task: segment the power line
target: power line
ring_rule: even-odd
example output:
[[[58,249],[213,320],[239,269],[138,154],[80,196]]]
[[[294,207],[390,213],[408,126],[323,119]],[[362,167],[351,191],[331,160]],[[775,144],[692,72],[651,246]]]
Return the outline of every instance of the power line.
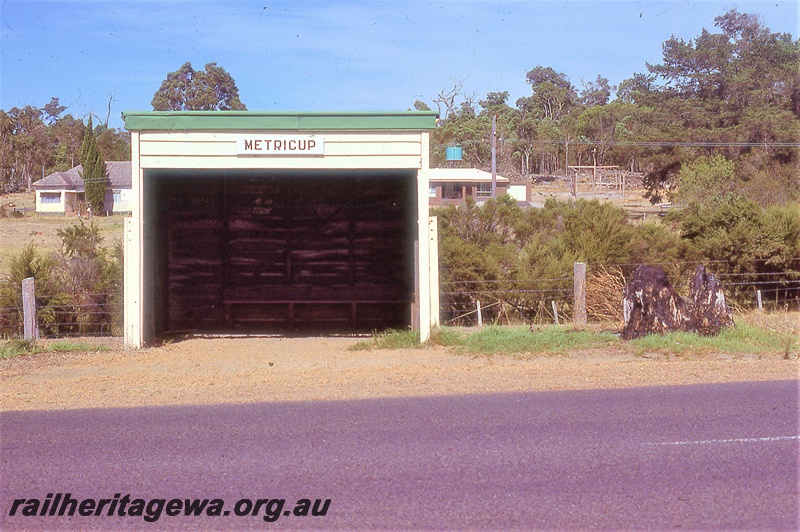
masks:
[[[568,144],[573,145],[604,146],[630,146],[653,147],[732,147],[736,148],[755,147],[775,148],[780,147],[800,147],[800,142],[722,142],[700,141],[611,141],[584,139],[570,140]],[[501,141],[518,142],[524,142],[532,144],[542,144],[565,145],[567,141],[552,139],[523,139],[500,139]],[[470,139],[457,142],[461,144],[490,144],[491,140],[481,139]],[[438,148],[447,147],[449,144],[435,144],[431,147]]]

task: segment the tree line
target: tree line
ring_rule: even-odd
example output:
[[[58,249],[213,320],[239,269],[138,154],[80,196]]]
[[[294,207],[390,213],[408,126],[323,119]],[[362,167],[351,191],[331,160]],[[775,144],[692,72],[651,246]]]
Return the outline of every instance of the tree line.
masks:
[[[613,87],[601,76],[577,89],[564,74],[540,65],[526,73],[531,95],[518,99],[514,108],[508,102],[508,92],[491,92],[483,99],[466,95],[458,82],[432,99],[443,119],[431,139],[433,166],[445,166],[445,147],[459,144],[463,150],[463,166],[489,169],[491,162],[491,122],[497,117],[497,172],[512,178],[529,179],[535,174],[566,175],[568,166],[609,165],[640,173],[650,202],[672,201],[675,208],[662,220],[634,224],[623,209],[594,201],[559,202],[551,198],[541,209],[522,209],[508,196],[478,204],[468,199],[465,205],[439,207],[432,212],[439,217],[442,305],[467,312],[479,301],[492,304],[488,319],[515,317],[531,320],[546,314],[551,300],[562,297],[568,314],[573,263],[589,263],[589,299],[607,294],[611,301],[605,307],[619,309],[620,288],[638,263],[662,265],[680,289],[696,265],[702,262],[721,277],[731,304],[747,307],[754,303],[757,290],[778,308],[800,309],[800,43],[787,34],[772,33],[756,16],[732,10],[715,19],[716,32],[704,31],[690,42],[674,37],[663,43],[663,60]],[[427,104],[417,101],[414,108],[429,109]]]
[[[464,166],[488,169],[491,161],[491,117],[497,117],[497,171],[510,178],[527,178],[539,174],[566,174],[568,165],[610,165],[641,173],[650,201],[687,201],[685,168],[691,164],[734,164],[734,173],[723,185],[765,206],[799,199],[800,135],[800,42],[787,33],[772,33],[755,14],[741,13],[734,9],[714,19],[715,31],[703,30],[699,36],[687,41],[674,36],[662,44],[663,60],[613,87],[602,74],[578,87],[564,74],[549,66],[536,66],[525,75],[532,93],[509,105],[509,91],[490,92],[483,99],[466,93],[460,81],[430,99],[441,114],[441,124],[432,134],[432,165],[445,166],[445,147],[458,144],[463,148]],[[46,105],[0,110],[0,188],[6,191],[22,189],[41,176],[75,166],[86,126],[54,98]],[[214,109],[245,110],[232,76],[214,62],[197,72],[187,61],[179,70],[168,74],[151,101],[154,110]],[[129,133],[108,127],[108,119],[94,128],[98,150],[105,161],[130,159]],[[427,103],[416,101],[415,109],[431,109]]]
[[[688,200],[686,186],[682,197],[678,192],[692,177],[685,175],[687,166],[704,164],[708,167],[733,165],[733,173],[717,186],[748,196],[763,206],[797,200],[800,157],[800,43],[789,34],[771,32],[757,16],[732,10],[714,19],[716,32],[705,30],[689,42],[674,36],[662,44],[663,58],[661,64],[646,64],[646,72],[635,74],[614,87],[601,75],[577,88],[566,75],[548,66],[536,66],[525,75],[532,93],[509,105],[509,92],[489,92],[484,99],[466,94],[460,81],[432,98],[443,119],[431,138],[433,166],[445,165],[445,147],[459,144],[463,149],[463,166],[488,169],[491,161],[491,122],[494,115],[497,123],[497,171],[509,178],[527,178],[534,174],[565,174],[567,165],[609,165],[641,173],[651,202]],[[430,109],[425,102],[416,101],[416,110]]]

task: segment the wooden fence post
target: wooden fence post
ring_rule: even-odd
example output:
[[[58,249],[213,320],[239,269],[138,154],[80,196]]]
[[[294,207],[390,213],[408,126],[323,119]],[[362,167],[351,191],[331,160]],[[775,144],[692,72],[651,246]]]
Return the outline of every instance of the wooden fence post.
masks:
[[[479,300],[477,301],[476,302],[477,314],[478,322],[478,326],[481,327],[483,326],[482,313],[481,304]]]
[[[38,330],[36,324],[36,313],[35,290],[35,285],[33,276],[22,280],[23,319],[23,332],[25,340],[35,340],[38,336]]]
[[[574,263],[574,321],[575,325],[583,326],[587,324],[586,293],[586,263]]]

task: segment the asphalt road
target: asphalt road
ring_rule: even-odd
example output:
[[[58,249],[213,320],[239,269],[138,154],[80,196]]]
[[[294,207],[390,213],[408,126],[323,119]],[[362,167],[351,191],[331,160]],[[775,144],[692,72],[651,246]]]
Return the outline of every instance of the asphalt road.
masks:
[[[0,413],[0,529],[72,527],[77,528],[400,528],[472,529],[543,528],[798,528],[799,381],[782,381],[695,386],[354,401]],[[23,513],[41,512],[48,494],[69,493],[78,503],[89,498],[115,500],[111,516],[106,516],[107,502],[100,516],[30,517]],[[227,516],[169,516],[164,505],[154,524],[143,521],[151,499],[222,499]],[[324,516],[292,516],[300,499],[331,501]],[[235,516],[250,509],[241,499],[264,499],[254,516]],[[13,517],[9,515],[15,499],[23,499]],[[117,515],[127,494],[125,516]],[[137,503],[143,516],[130,516]]]

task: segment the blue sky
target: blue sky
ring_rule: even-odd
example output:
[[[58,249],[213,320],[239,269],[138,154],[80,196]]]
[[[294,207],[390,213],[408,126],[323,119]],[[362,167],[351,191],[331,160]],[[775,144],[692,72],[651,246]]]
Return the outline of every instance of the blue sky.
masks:
[[[370,0],[328,1],[266,0],[259,1],[119,0],[0,0],[0,109],[45,104],[55,95],[72,115],[84,118],[90,111],[104,121],[111,97],[110,127],[122,127],[122,110],[151,110],[150,100],[167,74],[188,61],[199,71],[207,62],[216,62],[235,78],[242,100],[250,110],[387,111],[409,109],[417,98],[436,108],[431,99],[460,80],[465,93],[481,98],[491,91],[510,91],[510,104],[531,93],[524,74],[539,64],[565,73],[577,88],[603,74],[613,85],[646,69],[645,63],[660,63],[662,43],[673,35],[689,41],[704,29],[715,30],[713,19],[730,9],[759,14],[771,31],[788,32],[798,39],[798,1],[788,1],[556,1],[374,1]]]

